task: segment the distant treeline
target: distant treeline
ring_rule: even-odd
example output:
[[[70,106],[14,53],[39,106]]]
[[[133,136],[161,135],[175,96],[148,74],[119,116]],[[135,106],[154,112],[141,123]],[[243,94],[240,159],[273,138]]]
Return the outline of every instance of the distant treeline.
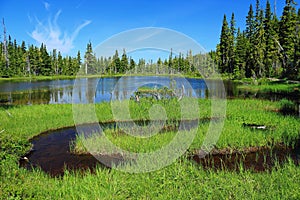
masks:
[[[62,56],[60,52],[55,49],[49,52],[44,44],[39,47],[32,45],[26,47],[24,40],[20,45],[9,36],[7,42],[0,42],[0,76],[4,77],[23,76],[37,76],[42,75],[46,76],[61,75],[92,74],[102,74],[109,75],[129,73],[134,74],[148,73],[157,74],[174,74],[179,73],[196,76],[207,76],[217,67],[222,74],[236,79],[248,77],[260,78],[271,77],[294,79],[300,79],[300,9],[296,12],[296,3],[292,0],[287,0],[281,17],[277,17],[276,13],[272,12],[270,3],[267,1],[265,9],[262,8],[259,0],[257,0],[255,8],[251,5],[246,19],[246,29],[242,31],[240,28],[236,28],[234,13],[233,12],[229,24],[226,15],[224,15],[220,41],[215,51],[205,54],[201,54],[193,55],[192,51],[181,53],[176,55],[171,51],[169,58],[163,60],[160,58],[156,61],[151,60],[147,61],[141,57],[137,62],[127,55],[124,48],[121,56],[117,50],[111,57],[97,57],[93,50],[91,41],[87,45],[83,59],[79,50],[76,57],[66,56]],[[199,68],[202,69],[199,73]]]
[[[0,60],[0,76],[4,77],[25,76],[42,76],[65,75],[88,74],[114,75],[127,73],[134,74],[175,74],[179,73],[199,76],[200,74],[195,66],[211,66],[210,69],[212,69],[214,64],[209,54],[200,54],[193,56],[191,50],[185,55],[180,53],[175,57],[171,51],[168,59],[162,60],[160,57],[155,63],[151,60],[147,61],[142,58],[136,62],[126,54],[125,48],[121,56],[120,57],[117,49],[112,57],[97,57],[93,50],[91,41],[88,44],[84,55],[83,62],[79,50],[76,57],[67,56],[63,57],[60,52],[55,49],[49,53],[43,43],[40,48],[30,45],[27,50],[24,40],[20,46],[15,40],[12,42],[10,35],[7,43],[6,54],[3,46],[3,42],[0,43],[0,51],[1,55]],[[209,70],[202,70],[202,75],[209,75]]]
[[[60,75],[76,75],[80,67],[81,63],[81,57],[79,51],[77,57],[73,57],[67,56],[63,57],[60,52],[55,49],[50,53],[47,50],[45,45],[41,44],[40,48],[33,45],[31,45],[27,48],[25,43],[23,40],[21,45],[17,44],[16,40],[12,41],[11,37],[9,36],[6,47],[5,49],[2,41],[0,44],[0,74],[2,77],[27,76],[37,76],[41,75],[45,76]]]

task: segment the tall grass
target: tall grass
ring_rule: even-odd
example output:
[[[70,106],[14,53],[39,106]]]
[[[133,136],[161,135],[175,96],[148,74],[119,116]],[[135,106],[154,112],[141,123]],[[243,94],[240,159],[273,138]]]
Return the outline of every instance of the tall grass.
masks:
[[[239,172],[204,170],[198,165],[184,158],[178,160],[172,164],[160,170],[148,173],[131,174],[112,169],[98,168],[94,174],[78,172],[68,172],[61,178],[51,178],[39,169],[29,171],[18,166],[18,158],[31,148],[28,139],[33,137],[46,130],[74,125],[71,105],[34,105],[32,106],[0,107],[0,133],[0,199],[131,199],[300,199],[299,183],[300,168],[289,162],[267,173],[255,173],[243,170]],[[227,100],[227,111],[224,128],[216,146],[218,148],[230,147],[237,148],[252,146],[271,145],[278,142],[292,143],[299,135],[300,118],[282,115],[276,111],[280,108],[280,103],[260,100]],[[112,130],[108,129],[106,133],[111,140],[122,147],[132,151],[153,151],[168,142],[176,132],[165,133],[155,135],[152,139],[138,145],[136,140],[125,135],[118,135]],[[149,110],[152,102],[144,102],[138,103],[130,102],[133,119],[149,118]],[[108,121],[113,120],[113,114],[109,103],[94,105],[99,121]],[[197,149],[201,146],[209,125],[209,121],[200,123],[197,132],[196,137],[189,150]],[[200,119],[210,117],[210,100],[199,100],[200,110]],[[177,102],[170,102],[170,108],[165,101],[166,110],[169,110],[168,119],[176,119],[181,117],[173,106]],[[258,130],[245,127],[242,123],[265,125],[267,130]]]
[[[200,167],[188,161],[184,160],[154,172],[148,173],[133,174],[121,172],[114,169],[110,170],[98,168],[93,175],[88,173],[84,174],[69,172],[65,174],[62,178],[50,178],[40,171],[36,170],[29,172],[23,169],[18,169],[16,165],[11,163],[6,162],[1,165],[1,187],[0,194],[2,199],[27,199],[31,198],[36,199],[299,199],[300,195],[299,187],[300,183],[299,177],[300,169],[291,162],[268,173],[252,173],[248,171],[232,172],[226,170],[217,172],[210,170],[205,171]]]
[[[300,84],[298,83],[292,83],[288,84],[286,83],[268,82],[263,82],[265,83],[257,84],[258,85],[252,84],[247,84],[237,85],[238,89],[246,91],[269,93],[271,92],[274,93],[289,93],[294,92],[299,94],[300,86]]]
[[[215,145],[216,148],[225,148],[230,147],[234,149],[240,149],[251,146],[268,146],[272,147],[274,144],[282,142],[288,145],[294,143],[299,136],[298,127],[300,122],[298,118],[290,116],[284,116],[277,112],[276,112],[281,105],[281,102],[272,102],[260,100],[229,100],[227,108],[227,113],[223,129],[219,139]],[[120,134],[122,130],[108,130],[104,133],[107,138],[127,150],[135,152],[145,152],[158,146],[168,143],[176,133],[171,131],[167,133],[157,134],[153,137],[145,139],[146,138],[137,138],[126,134],[126,128],[123,129],[124,133]],[[206,136],[211,120],[199,120],[199,124],[195,138],[189,150],[200,149]],[[83,144],[84,137],[78,137],[75,143],[76,152],[86,153]],[[136,113],[131,116],[135,117],[144,116],[147,114],[147,109],[152,105],[143,104],[141,108],[143,108],[145,112],[142,110],[136,109]],[[244,124],[254,124],[266,126],[266,129],[260,130],[246,127]],[[207,119],[209,111],[205,111],[203,106],[200,116]],[[96,137],[94,138],[90,138],[88,144],[92,145],[93,141],[96,141]],[[178,118],[175,111],[170,117]],[[77,142],[82,145],[76,146]]]

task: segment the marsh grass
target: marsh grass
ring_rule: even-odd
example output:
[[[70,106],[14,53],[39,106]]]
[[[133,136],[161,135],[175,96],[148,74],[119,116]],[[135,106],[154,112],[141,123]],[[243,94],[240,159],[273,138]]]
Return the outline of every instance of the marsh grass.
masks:
[[[296,104],[293,102],[287,99],[283,99],[279,101],[280,105],[279,111],[285,115],[292,115],[297,113]]]
[[[31,198],[38,199],[140,199],[240,199],[298,199],[300,195],[299,189],[300,181],[298,177],[300,173],[300,168],[294,165],[292,161],[288,162],[283,166],[278,166],[278,168],[267,173],[255,173],[245,170],[241,167],[239,173],[225,170],[218,171],[210,170],[203,170],[201,166],[196,165],[186,160],[182,160],[160,170],[149,173],[131,174],[118,171],[113,169],[109,170],[102,168],[97,168],[94,174],[87,172],[83,174],[70,171],[65,174],[62,178],[50,178],[41,171],[37,170],[29,172],[24,169],[19,169],[15,164],[6,162],[1,165],[2,169],[11,169],[2,172],[1,187],[0,193],[2,199],[27,199]]]
[[[75,144],[71,150],[72,152],[81,154],[82,153],[87,153],[89,149],[95,149],[95,152],[99,152],[101,154],[109,154],[110,147],[106,145],[102,138],[105,137],[114,144],[122,149],[126,151],[137,153],[143,153],[152,152],[161,148],[168,144],[172,140],[176,133],[177,132],[170,132],[161,134],[159,133],[151,137],[146,138],[142,138],[125,134],[127,133],[117,134],[118,130],[113,130],[109,129],[104,131],[103,135],[97,134],[93,134],[93,136],[87,138],[82,134],[78,134],[73,144]],[[112,152],[112,154],[114,153],[116,152]]]
[[[29,171],[18,166],[18,159],[30,149],[29,139],[47,130],[74,125],[71,105],[35,105],[31,106],[20,106],[0,107],[0,131],[4,130],[0,135],[0,181],[0,199],[7,199],[299,199],[300,195],[299,187],[300,183],[300,168],[290,160],[285,165],[280,165],[268,173],[255,173],[241,168],[239,172],[224,170],[217,171],[213,170],[207,170],[183,157],[169,166],[153,172],[136,174],[126,173],[113,169],[97,168],[94,173],[66,171],[64,176],[59,178],[52,178],[39,169]],[[260,100],[228,100],[225,124],[221,135],[216,145],[217,148],[229,147],[235,149],[251,146],[271,145],[278,142],[291,143],[299,136],[299,118],[290,116],[284,116],[276,112],[280,107],[280,103]],[[135,144],[135,139],[129,140],[126,136],[115,134],[112,130],[108,130],[107,135],[118,144],[131,150],[142,148],[148,151],[156,148],[168,141],[168,137],[172,138],[173,133],[159,134],[155,135],[157,144],[149,149],[140,146],[133,147],[129,145]],[[96,113],[99,121],[109,121],[114,119],[109,103],[95,104]],[[210,123],[200,123],[198,128],[196,137],[189,150],[197,149],[201,146],[207,130]],[[137,119],[140,117],[149,118],[148,109],[143,108],[143,104],[136,104],[129,102],[132,107],[132,116]],[[210,102],[205,100],[199,100],[200,112],[199,118],[206,118],[210,116]],[[273,128],[266,130],[257,130],[244,127],[243,123],[260,124]],[[181,117],[177,112],[168,114],[169,119]],[[152,105],[144,101],[144,105]],[[161,141],[161,137],[167,137]]]
[[[257,84],[242,84],[237,86],[238,88],[238,89],[251,92],[273,93],[300,93],[300,84],[298,83],[290,83],[274,82],[266,81],[268,82],[264,82]]]
[[[251,146],[272,146],[278,143],[282,142],[288,145],[292,144],[299,136],[298,128],[299,124],[299,118],[290,116],[284,116],[276,112],[282,103],[278,102],[272,102],[260,100],[232,100],[228,101],[226,118],[224,122],[224,126],[219,139],[215,145],[216,148],[220,149],[229,147],[233,149],[240,149]],[[110,129],[103,133],[109,139],[127,150],[134,151],[143,151],[153,149],[168,142],[177,133],[172,131],[161,134],[157,134],[152,138],[136,138],[125,133],[128,129],[120,127],[122,128],[115,130]],[[211,120],[200,120],[208,117],[210,101],[202,104],[202,100],[198,102],[200,106],[202,105],[200,114],[199,123],[194,141],[190,147],[190,150],[200,149],[206,136]],[[146,101],[139,104],[133,102],[131,109],[133,111],[131,116],[135,119],[140,119],[143,115],[143,119],[149,119],[147,116],[151,103]],[[180,115],[178,115],[178,110],[174,109],[173,104],[171,104],[166,109],[170,108],[168,117],[169,121],[165,123],[172,123],[174,120],[169,119],[180,119]],[[243,126],[245,124],[256,124],[265,126],[267,129],[255,129]],[[78,152],[84,153],[84,148],[81,146],[78,150]],[[78,142],[82,144],[81,140],[85,138],[79,138]],[[143,139],[148,142],[143,143]],[[142,130],[137,129],[137,132]],[[133,132],[136,130],[130,130]],[[155,142],[149,142],[153,140]]]

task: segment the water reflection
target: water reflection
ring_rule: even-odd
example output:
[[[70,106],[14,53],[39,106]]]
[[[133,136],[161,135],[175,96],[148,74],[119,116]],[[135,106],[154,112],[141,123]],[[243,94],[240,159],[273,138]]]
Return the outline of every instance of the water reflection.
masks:
[[[224,98],[231,98],[235,97],[246,98],[258,98],[267,99],[275,101],[284,98],[294,100],[299,96],[289,96],[286,94],[267,94],[253,93],[245,91],[241,91],[236,88],[237,84],[230,81],[223,81],[209,80],[205,81],[201,79],[187,78],[182,78],[178,77],[174,78],[155,76],[133,76],[129,77],[86,78],[61,80],[39,81],[15,82],[0,82],[0,104],[6,103],[15,104],[21,104],[25,105],[32,104],[63,104],[72,103],[72,98],[74,103],[97,103],[105,101],[127,99],[131,97],[136,89],[142,85],[155,88],[168,87],[173,87],[178,90],[182,90],[185,96],[200,98],[208,98],[216,96]],[[225,87],[225,93],[221,86],[223,83]],[[73,87],[76,80],[76,88]]]
[[[134,94],[132,93],[139,87],[142,82],[144,86],[155,87],[170,87],[171,82],[175,80],[175,88],[180,88],[188,83],[191,86],[186,86],[183,94],[190,97],[207,98],[209,97],[208,88],[211,88],[216,94],[218,91],[218,84],[222,84],[214,81],[210,81],[206,84],[204,80],[198,79],[194,79],[174,78],[174,80],[168,77],[157,77],[153,76],[149,77],[137,77],[133,76],[131,77],[124,77],[120,78],[116,77],[100,78],[83,78],[77,79],[76,88],[74,88],[75,80],[64,80],[42,81],[14,82],[8,82],[0,83],[0,100],[3,102],[8,102],[12,104],[61,104],[72,103],[72,98],[74,103],[97,103],[105,101],[127,99]]]

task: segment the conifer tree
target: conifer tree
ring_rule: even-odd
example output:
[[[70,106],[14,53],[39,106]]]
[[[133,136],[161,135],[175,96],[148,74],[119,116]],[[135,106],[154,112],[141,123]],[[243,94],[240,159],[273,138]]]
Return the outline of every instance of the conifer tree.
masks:
[[[230,33],[230,28],[229,30],[227,19],[225,14],[224,16],[222,26],[221,34],[220,39],[220,67],[221,73],[223,73],[228,72],[229,60],[229,58],[228,51],[230,47],[229,43]]]
[[[129,66],[128,60],[125,49],[123,49],[123,52],[120,63],[120,73],[124,73],[129,69],[128,64]]]
[[[254,72],[256,77],[265,77],[264,61],[265,43],[265,36],[263,20],[264,20],[264,15],[263,11],[260,7],[260,2],[261,1],[257,0],[256,3],[255,25],[255,30],[254,37],[252,41],[254,49],[254,58],[252,63],[254,64],[253,69]]]
[[[45,46],[42,42],[40,49],[40,67],[39,65],[41,74],[42,75],[48,76],[53,74],[52,71],[51,64],[51,60],[49,55],[47,51],[46,44]]]
[[[255,35],[255,25],[254,14],[252,4],[250,4],[250,5],[247,17],[246,18],[246,28],[245,35],[246,33],[247,42],[245,47],[248,55],[246,61],[245,59],[246,64],[245,69],[245,76],[247,77],[251,77],[253,68],[255,65],[254,61],[255,57],[254,47],[253,43]]]
[[[297,16],[296,33],[296,39],[294,51],[294,61],[293,65],[294,65],[296,71],[297,77],[294,77],[300,79],[300,9],[298,9]]]
[[[276,16],[272,14],[271,7],[269,0],[268,0],[266,4],[264,23],[265,44],[264,61],[263,60],[265,71],[266,76],[269,77],[274,75],[276,70],[276,64],[278,60],[278,48],[276,42],[278,39],[278,33],[276,27],[277,27]]]
[[[114,74],[116,74],[120,72],[121,64],[121,60],[120,60],[118,51],[116,50],[112,60],[112,67]]]
[[[245,47],[247,46],[247,40],[245,32],[241,32],[240,29],[241,28],[238,28],[236,40],[235,55],[235,61],[234,76],[237,78],[244,78],[245,76],[245,67],[246,63],[245,61],[247,58],[247,51]]]
[[[228,46],[229,44],[228,55],[229,62],[228,65],[228,70],[227,72],[231,74],[234,72],[235,58],[235,39],[236,31],[235,22],[234,13],[232,13],[230,24],[230,29],[229,38]]]
[[[93,51],[92,47],[92,43],[90,41],[87,45],[87,46],[84,58],[85,58],[85,73],[91,74],[96,73],[96,58]]]

